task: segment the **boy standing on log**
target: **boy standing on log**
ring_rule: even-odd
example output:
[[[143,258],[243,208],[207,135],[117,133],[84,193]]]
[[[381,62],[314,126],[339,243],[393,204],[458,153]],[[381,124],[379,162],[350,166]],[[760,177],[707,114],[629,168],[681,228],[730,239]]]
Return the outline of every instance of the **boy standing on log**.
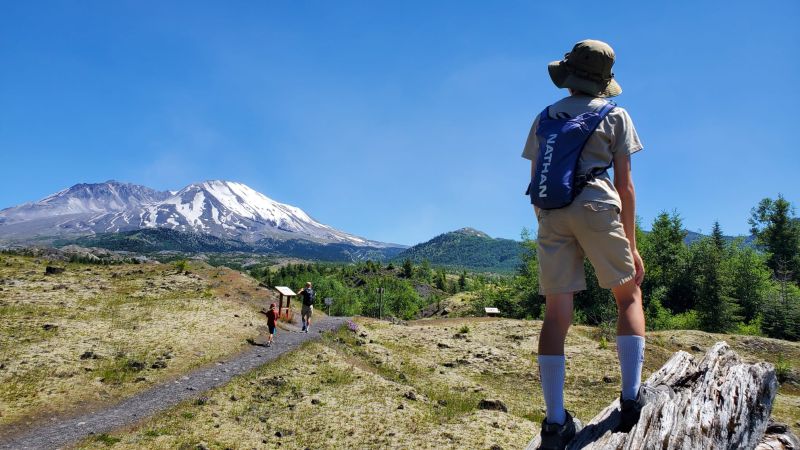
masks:
[[[618,307],[617,349],[622,375],[620,431],[629,431],[638,420],[645,399],[639,393],[644,350],[645,323],[640,286],[644,276],[644,266],[636,246],[635,233],[635,195],[631,172],[630,155],[643,148],[629,115],[624,109],[605,99],[622,93],[611,70],[616,56],[608,44],[594,40],[584,40],[576,44],[563,60],[550,63],[547,69],[556,87],[569,89],[570,95],[545,109],[534,121],[522,156],[531,160],[531,183],[528,190],[538,222],[537,250],[539,263],[540,293],[546,297],[545,316],[539,340],[538,361],[542,386],[547,412],[542,424],[542,449],[563,449],[582,426],[564,408],[563,394],[565,375],[564,342],[573,317],[573,295],[586,288],[583,261],[587,256],[595,270],[600,286],[612,290]],[[613,181],[607,170],[613,166]]]

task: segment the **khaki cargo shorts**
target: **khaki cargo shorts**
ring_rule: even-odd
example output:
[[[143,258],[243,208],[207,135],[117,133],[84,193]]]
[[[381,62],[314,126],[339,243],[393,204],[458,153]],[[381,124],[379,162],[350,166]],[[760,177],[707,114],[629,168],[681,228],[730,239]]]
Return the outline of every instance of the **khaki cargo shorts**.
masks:
[[[612,204],[589,201],[577,201],[564,208],[551,210],[539,210],[537,215],[538,223],[537,254],[538,252],[540,294],[544,295],[582,291],[586,289],[586,283],[583,262],[587,256],[595,270],[600,287],[609,289],[626,283],[635,277],[635,269],[630,244],[625,234],[617,207]]]

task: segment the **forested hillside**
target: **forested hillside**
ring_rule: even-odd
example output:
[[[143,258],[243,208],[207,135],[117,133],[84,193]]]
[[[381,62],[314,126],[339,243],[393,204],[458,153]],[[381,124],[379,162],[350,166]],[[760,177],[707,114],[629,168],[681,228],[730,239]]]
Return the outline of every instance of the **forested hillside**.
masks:
[[[419,244],[408,249],[396,256],[395,261],[401,261],[408,259],[415,263],[421,263],[426,260],[433,265],[459,269],[466,268],[471,270],[504,273],[512,272],[517,269],[521,262],[520,255],[522,248],[520,242],[508,239],[493,238],[482,232],[469,228],[464,228],[459,230],[442,234],[424,243]]]

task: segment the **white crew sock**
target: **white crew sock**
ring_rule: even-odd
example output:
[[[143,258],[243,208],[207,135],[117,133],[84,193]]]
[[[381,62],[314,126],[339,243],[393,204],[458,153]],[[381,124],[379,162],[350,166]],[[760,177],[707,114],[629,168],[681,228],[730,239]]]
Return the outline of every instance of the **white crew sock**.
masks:
[[[564,424],[566,417],[563,395],[565,379],[565,355],[539,355],[538,360],[541,382],[547,413],[547,422],[553,424]]]
[[[622,399],[627,400],[634,400],[637,396],[641,381],[641,375],[644,357],[645,340],[644,337],[636,335],[627,335],[625,336],[617,336],[617,351],[620,364],[622,383]]]

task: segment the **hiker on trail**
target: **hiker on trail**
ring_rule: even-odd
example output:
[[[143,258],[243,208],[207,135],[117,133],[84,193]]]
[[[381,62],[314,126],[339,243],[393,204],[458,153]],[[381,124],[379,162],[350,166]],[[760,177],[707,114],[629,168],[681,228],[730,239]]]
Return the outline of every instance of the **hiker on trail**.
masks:
[[[266,314],[268,322],[269,337],[268,338],[267,347],[271,347],[276,330],[277,321],[279,314],[277,310],[277,306],[275,303],[271,303],[269,311],[268,310]]]
[[[315,299],[315,293],[312,287],[312,283],[307,281],[305,286],[299,293],[302,297],[302,308],[301,312],[302,324],[302,332],[308,333],[308,331],[311,325],[311,318],[313,311],[313,307]]]
[[[621,94],[621,88],[611,72],[616,56],[608,44],[595,40],[584,40],[576,44],[563,60],[550,63],[547,69],[556,87],[569,89],[570,95],[545,108],[533,122],[522,156],[531,160],[531,183],[528,190],[538,223],[537,251],[539,264],[540,293],[546,297],[545,316],[539,339],[538,361],[547,414],[541,425],[541,449],[563,449],[580,429],[582,425],[565,410],[563,396],[565,376],[564,342],[573,317],[573,294],[586,289],[583,261],[587,256],[595,270],[600,286],[612,290],[618,309],[616,344],[622,377],[620,426],[617,431],[628,432],[638,420],[644,401],[640,388],[645,341],[645,323],[640,285],[644,277],[644,265],[637,249],[635,237],[635,195],[631,172],[630,155],[643,148],[627,110],[605,99]],[[607,170],[613,166],[613,181]]]

